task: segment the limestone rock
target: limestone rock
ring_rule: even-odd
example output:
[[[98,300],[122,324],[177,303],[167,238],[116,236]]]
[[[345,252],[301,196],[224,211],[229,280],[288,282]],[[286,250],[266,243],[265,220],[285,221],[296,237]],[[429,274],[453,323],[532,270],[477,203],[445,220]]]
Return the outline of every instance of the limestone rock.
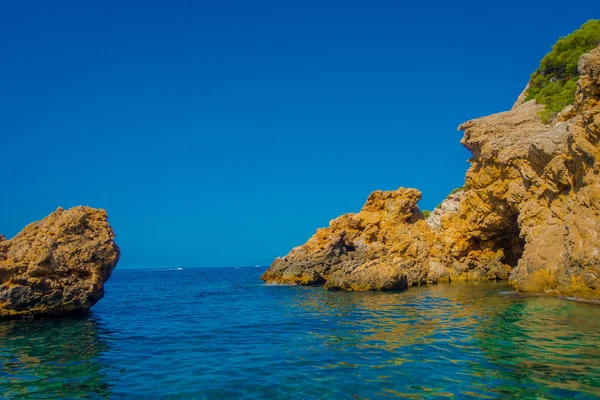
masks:
[[[530,82],[528,82],[526,86],[522,91],[513,105],[512,108],[513,109],[525,103],[527,97],[528,91],[530,87]]]
[[[304,245],[293,249],[286,257],[277,259],[261,278],[269,282],[323,285],[330,289],[363,290],[401,289],[413,285],[453,280],[484,280],[507,279],[519,290],[596,300],[600,298],[600,47],[581,57],[578,67],[581,74],[574,105],[563,110],[551,124],[544,124],[539,114],[543,107],[534,101],[523,102],[523,94],[511,110],[466,122],[458,128],[465,131],[461,142],[473,154],[463,190],[450,196],[424,221],[416,205],[421,195],[416,189],[402,189],[392,192],[374,192],[358,214],[348,214],[332,221],[328,228],[321,229]]]
[[[277,259],[261,278],[269,282],[300,284],[321,284],[330,289],[359,290],[386,290],[406,288],[415,281],[424,280],[424,275],[415,272],[418,268],[417,263],[425,259],[426,250],[418,232],[425,230],[427,226],[416,204],[422,195],[418,190],[401,188],[395,191],[377,191],[372,193],[359,213],[355,214],[347,214],[331,221],[328,228],[319,229],[307,243],[292,250],[287,256]],[[410,240],[412,232],[417,240]]]
[[[555,122],[562,122],[567,121],[574,117],[576,115],[576,111],[574,105],[567,105],[564,109],[559,112],[556,116]]]
[[[59,208],[41,221],[32,223],[27,226],[10,241],[0,237],[0,317],[15,317],[49,315],[58,315],[87,310],[103,297],[104,292],[103,287],[117,263],[121,252],[114,241],[114,233],[107,220],[106,211],[87,207],[74,207],[68,210]]]
[[[432,211],[426,221],[428,225],[435,229],[441,228],[441,220],[444,216],[456,213],[459,209],[461,201],[464,192],[462,189],[450,194],[441,204]]]

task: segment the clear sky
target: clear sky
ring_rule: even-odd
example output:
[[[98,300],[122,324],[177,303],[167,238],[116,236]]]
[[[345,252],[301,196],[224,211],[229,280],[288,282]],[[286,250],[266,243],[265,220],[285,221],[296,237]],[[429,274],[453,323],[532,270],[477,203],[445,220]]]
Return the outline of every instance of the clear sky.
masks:
[[[359,210],[371,190],[416,187],[423,191],[422,209],[433,209],[453,188],[462,186],[469,153],[460,146],[457,125],[472,118],[509,109],[538,63],[559,36],[568,34],[600,11],[597,1],[581,1],[571,8],[562,1],[447,2],[353,1],[89,1],[3,0],[0,13],[0,133],[1,159],[0,231],[8,237],[57,208],[83,204],[106,209],[123,252],[119,268],[142,267],[266,265],[303,241],[338,215]]]

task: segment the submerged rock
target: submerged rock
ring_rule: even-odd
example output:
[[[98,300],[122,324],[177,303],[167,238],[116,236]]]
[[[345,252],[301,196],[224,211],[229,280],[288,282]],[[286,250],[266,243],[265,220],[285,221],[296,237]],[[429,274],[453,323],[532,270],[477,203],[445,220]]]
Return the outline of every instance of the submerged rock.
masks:
[[[87,310],[103,297],[104,291],[103,286],[110,276],[118,261],[121,252],[114,241],[114,233],[107,220],[107,213],[103,210],[80,206],[66,210],[59,208],[41,221],[30,224],[9,241],[0,235],[0,317],[15,317],[49,315],[58,315]]]
[[[425,221],[416,204],[421,194],[415,189],[401,189],[391,192],[374,192],[358,214],[348,214],[332,221],[328,228],[321,229],[305,244],[292,250],[286,257],[276,259],[261,278],[268,282],[323,285],[327,288],[351,290],[375,290],[398,289],[431,282],[455,280],[509,280],[518,290],[600,300],[600,46],[582,57],[579,63],[580,78],[574,106],[565,108],[550,124],[545,124],[540,116],[543,106],[532,100],[524,103],[523,95],[510,111],[468,121],[458,128],[465,131],[461,143],[473,153],[463,190],[453,194]]]

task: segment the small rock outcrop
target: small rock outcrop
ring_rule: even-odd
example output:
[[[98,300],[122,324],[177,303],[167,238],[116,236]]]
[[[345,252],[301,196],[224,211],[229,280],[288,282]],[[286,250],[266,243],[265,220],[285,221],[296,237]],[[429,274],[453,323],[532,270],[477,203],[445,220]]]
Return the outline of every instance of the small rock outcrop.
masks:
[[[401,188],[396,191],[377,191],[372,193],[359,213],[355,214],[347,214],[331,221],[329,227],[317,230],[316,234],[305,244],[292,250],[287,256],[277,259],[261,278],[267,281],[285,284],[323,285],[330,289],[359,290],[383,290],[402,289],[424,279],[420,265],[426,261],[426,244],[423,239],[427,231],[427,226],[416,204],[421,199],[421,194],[418,190]]]
[[[66,210],[59,208],[41,221],[30,224],[9,241],[0,235],[0,317],[30,317],[46,315],[59,315],[87,310],[103,297],[104,293],[103,285],[109,278],[119,259],[120,251],[114,240],[114,233],[107,220],[107,213],[103,210],[80,206]]]
[[[579,60],[580,77],[574,104],[564,109],[549,123],[544,123],[540,115],[544,107],[533,100],[525,102],[523,94],[511,110],[466,122],[458,128],[465,132],[461,143],[473,153],[463,189],[449,196],[425,221],[416,204],[421,194],[415,189],[401,189],[391,192],[374,192],[358,214],[347,214],[331,222],[329,228],[321,229],[304,245],[293,249],[287,256],[277,259],[261,278],[269,283],[321,284],[328,288],[351,290],[384,290],[449,280],[507,280],[521,291],[576,297],[581,299],[600,300],[600,46]]]

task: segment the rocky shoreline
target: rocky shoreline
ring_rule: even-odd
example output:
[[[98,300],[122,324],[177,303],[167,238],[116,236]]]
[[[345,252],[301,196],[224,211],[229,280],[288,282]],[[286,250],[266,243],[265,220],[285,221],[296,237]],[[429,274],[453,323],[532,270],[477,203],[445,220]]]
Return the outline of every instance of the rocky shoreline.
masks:
[[[417,206],[422,194],[417,189],[401,188],[394,191],[374,191],[359,213],[346,214],[331,221],[329,227],[320,229],[304,244],[291,250],[285,257],[277,258],[260,278],[269,283],[307,285],[321,285],[327,289],[355,291],[407,289],[412,286],[445,282],[506,280],[520,292],[549,295],[590,302],[600,302],[600,50],[600,45],[580,58],[578,67],[579,79],[574,101],[547,122],[544,116],[545,107],[527,98],[528,85],[511,110],[465,122],[458,128],[465,132],[461,142],[472,154],[464,186],[449,195],[427,218]],[[41,221],[30,224],[9,241],[0,234],[0,318],[56,316],[87,311],[104,296],[104,287],[121,255],[104,210],[80,206],[66,210],[59,208]]]
[[[545,123],[540,115],[545,107],[521,95],[510,111],[472,120],[458,126],[465,133],[461,143],[473,154],[462,190],[451,195],[426,220],[417,205],[421,195],[418,190],[401,188],[394,191],[372,193],[360,213],[344,215],[331,221],[329,227],[320,229],[303,245],[295,248],[285,257],[277,258],[261,277],[265,282],[323,286],[328,289],[355,290],[394,290],[431,283],[457,281],[508,280],[519,292],[538,293],[595,301],[600,299],[600,75],[600,46],[580,58],[578,68],[580,77],[574,103],[556,115],[552,121]]]

